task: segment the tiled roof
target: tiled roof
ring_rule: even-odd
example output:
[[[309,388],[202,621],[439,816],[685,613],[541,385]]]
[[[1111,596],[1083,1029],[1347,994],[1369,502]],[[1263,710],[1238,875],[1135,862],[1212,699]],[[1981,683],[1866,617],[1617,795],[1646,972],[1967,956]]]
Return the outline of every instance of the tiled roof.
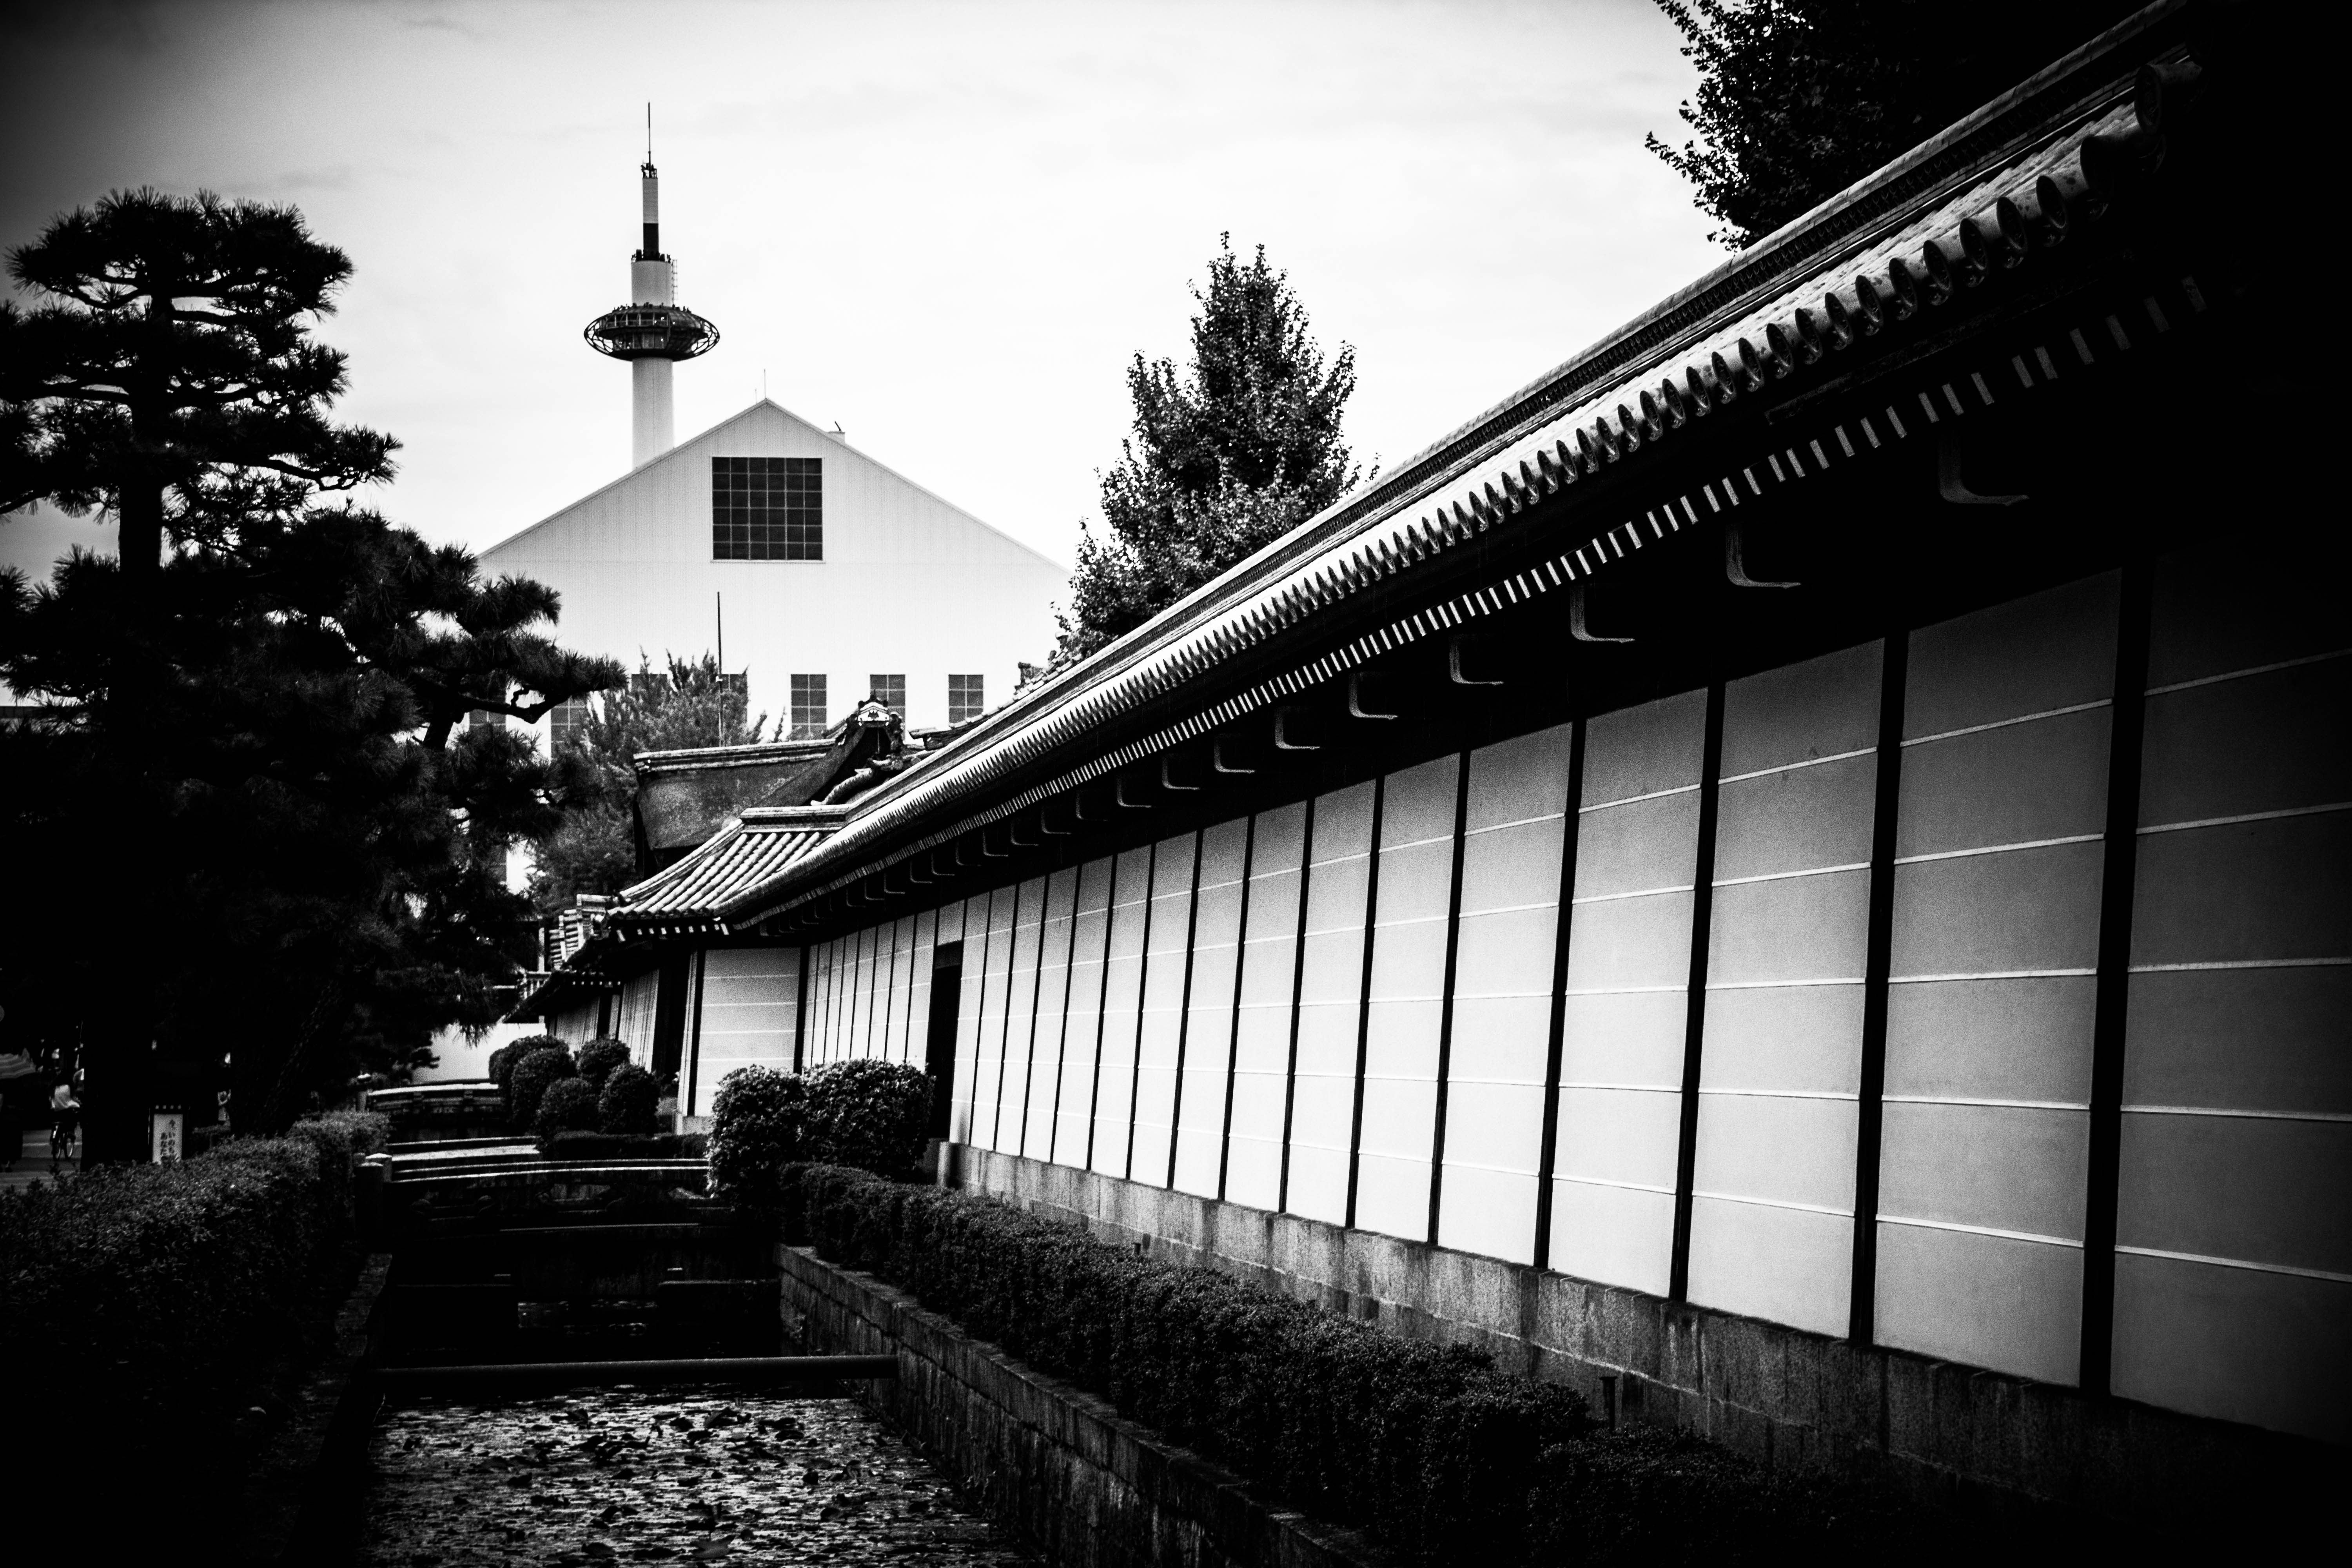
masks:
[[[740,926],[868,866],[864,858],[915,830],[950,826],[953,814],[1022,804],[994,799],[1004,781],[1053,755],[1084,749],[1088,734],[1352,597],[1450,564],[1455,552],[1520,526],[1530,508],[1647,447],[1668,444],[1715,409],[1781,380],[1831,381],[1850,344],[1937,308],[1993,274],[2032,265],[2119,193],[2156,135],[2134,103],[2135,80],[2114,53],[2182,7],[2169,0],[2142,13],[1716,270],[1359,495],[1351,497],[960,738],[931,767],[874,790],[830,842],[734,899],[727,912]],[[1569,585],[1731,503],[1728,476],[1689,476],[1685,495],[1636,515],[1591,515],[1561,530],[1561,552],[1495,590],[1512,601]],[[1167,731],[1091,760],[1051,786],[1063,789],[1320,681],[1381,650],[1348,647],[1273,678]]]
[[[690,931],[725,930],[718,912],[730,900],[762,884],[824,840],[845,814],[837,808],[751,809],[677,862],[619,894],[605,924],[623,938],[681,934]]]

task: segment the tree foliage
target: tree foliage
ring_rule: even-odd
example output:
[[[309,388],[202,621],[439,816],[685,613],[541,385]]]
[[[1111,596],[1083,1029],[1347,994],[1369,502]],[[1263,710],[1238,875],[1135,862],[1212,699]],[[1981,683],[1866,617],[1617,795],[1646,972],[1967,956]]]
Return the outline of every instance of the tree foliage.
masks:
[[[1709,237],[1738,249],[1794,219],[2137,9],[2135,0],[1993,0],[1960,6],[1929,0],[1656,0],[1686,40],[1683,53],[1696,63],[1702,79],[1695,99],[1681,105],[1681,117],[1696,135],[1676,149],[1652,133],[1645,143],[1694,185],[1699,207],[1721,225]]]
[[[541,910],[551,913],[583,893],[612,894],[637,879],[633,824],[637,785],[634,759],[642,752],[759,743],[768,733],[768,715],[747,716],[743,690],[722,676],[714,655],[694,659],[666,656],[666,670],[655,670],[646,659],[628,681],[596,697],[586,722],[566,744],[565,815],[536,846],[530,893]]]
[[[110,1119],[140,1115],[157,1070],[189,1068],[167,1092],[205,1096],[229,1057],[240,1125],[282,1126],[315,1089],[419,1058],[440,1025],[488,1022],[530,949],[529,906],[502,885],[506,846],[554,830],[564,780],[521,736],[497,728],[452,732],[475,708],[534,719],[559,701],[618,679],[617,667],[562,650],[545,635],[559,602],[547,587],[511,577],[485,582],[463,549],[434,546],[337,492],[389,477],[392,438],[326,417],[344,384],[342,357],[310,336],[351,268],[342,253],[312,238],[294,209],[141,192],[59,217],[9,261],[33,308],[0,307],[0,501],[109,511],[121,523],[120,558],[75,553],[44,584],[0,575],[0,679],[51,715],[0,734],[0,807],[29,898],[10,900],[11,1006],[86,1040],[95,1152],[128,1152],[144,1139]]]
[[[1355,384],[1354,351],[1345,344],[1327,363],[1286,275],[1269,266],[1262,245],[1246,263],[1234,254],[1227,236],[1209,268],[1206,289],[1195,289],[1190,365],[1135,356],[1126,377],[1135,417],[1120,462],[1101,479],[1102,532],[1082,531],[1055,664],[1072,663],[1127,632],[1334,501],[1361,477],[1342,438],[1341,418]]]

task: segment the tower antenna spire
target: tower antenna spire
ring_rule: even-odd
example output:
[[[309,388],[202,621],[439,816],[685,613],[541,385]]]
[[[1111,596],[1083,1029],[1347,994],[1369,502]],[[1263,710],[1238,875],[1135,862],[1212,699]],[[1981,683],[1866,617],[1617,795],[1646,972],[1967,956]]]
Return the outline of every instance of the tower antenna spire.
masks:
[[[675,363],[700,356],[717,344],[719,336],[711,322],[676,304],[674,260],[662,249],[659,227],[657,175],[652,159],[652,116],[650,100],[646,104],[647,154],[641,171],[642,244],[631,258],[631,302],[604,314],[587,327],[583,336],[596,352],[632,363],[633,385],[633,460],[641,467],[675,445],[671,373]]]

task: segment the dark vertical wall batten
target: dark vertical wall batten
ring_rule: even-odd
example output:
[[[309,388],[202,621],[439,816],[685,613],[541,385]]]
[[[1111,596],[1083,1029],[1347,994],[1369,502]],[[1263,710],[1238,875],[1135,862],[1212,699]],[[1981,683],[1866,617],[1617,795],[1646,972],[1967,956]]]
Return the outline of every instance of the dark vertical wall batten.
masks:
[[[1669,1299],[1683,1300],[1688,1294],[1690,1238],[1697,1140],[1702,1055],[1704,1041],[1715,851],[1723,740],[1724,685],[1720,681],[1708,686],[1703,731],[1696,852],[1693,879],[1687,1017],[1680,1103]]]
[[[1907,634],[1895,629],[1884,644],[1871,849],[1864,1004],[1858,1079],[1853,1258],[1848,1338],[1857,1345],[1873,1343],[1877,1245],[1877,1212],[1884,1109],[1888,995],[1894,905],[1894,865],[1900,793],[1904,699],[1907,668]]]
[[[1294,946],[1290,1014],[1288,1023],[1279,1173],[1276,1212],[1288,1212],[1291,1152],[1296,1103],[1300,1018],[1307,947],[1308,921],[1314,888],[1312,880],[1316,798],[1310,795],[1304,803],[1297,923]]]
[[[1546,1069],[1538,1178],[1533,1265],[1539,1270],[1549,1267],[1560,1088],[1562,1071],[1568,970],[1573,928],[1573,907],[1587,724],[1580,719],[1572,724],[1570,763],[1563,805],[1563,835],[1559,879],[1558,920],[1550,988]]]
[[[1349,1140],[1346,1165],[1347,1192],[1344,1224],[1351,1228],[1356,1225],[1364,1106],[1373,954],[1379,906],[1379,889],[1385,778],[1374,779],[1366,872],[1367,883],[1363,916],[1363,944]]]
[[[1440,1219],[1445,1157],[1455,986],[1458,966],[1466,818],[1471,773],[1471,753],[1465,751],[1458,761],[1439,1036],[1437,1049],[1426,1240],[1433,1246],[1440,1241]]]
[[[2120,585],[2108,770],[2092,1053],[2084,1219],[2080,1386],[2086,1394],[2104,1395],[2108,1391],[2112,1362],[2123,1092],[2149,647],[2154,571],[2144,562],[2126,567]]]

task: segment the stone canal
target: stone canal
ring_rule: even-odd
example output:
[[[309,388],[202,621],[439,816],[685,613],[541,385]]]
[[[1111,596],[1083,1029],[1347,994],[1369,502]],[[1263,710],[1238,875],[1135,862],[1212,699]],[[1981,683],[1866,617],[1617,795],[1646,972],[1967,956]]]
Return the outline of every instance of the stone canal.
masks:
[[[647,1563],[770,1564],[912,1563],[958,1568],[1013,1568],[1036,1562],[1010,1543],[908,1444],[869,1411],[847,1399],[794,1397],[753,1390],[620,1387],[493,1402],[419,1396],[385,1407],[373,1434],[360,1563],[389,1568]]]

